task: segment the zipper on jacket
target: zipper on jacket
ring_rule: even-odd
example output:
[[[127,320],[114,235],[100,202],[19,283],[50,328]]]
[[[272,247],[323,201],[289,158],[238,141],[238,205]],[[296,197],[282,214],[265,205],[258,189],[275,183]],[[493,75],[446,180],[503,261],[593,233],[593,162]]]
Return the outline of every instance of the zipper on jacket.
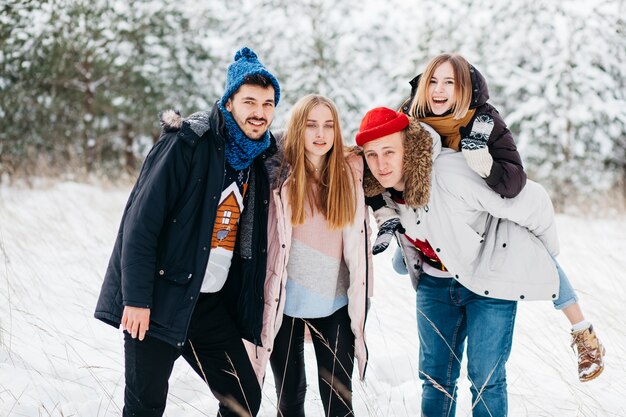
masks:
[[[283,206],[282,195],[282,190],[284,183],[283,181],[277,189],[277,194],[278,193],[281,210],[282,211],[281,216],[276,216],[277,219],[282,218],[285,223],[287,221],[284,216],[285,211]],[[281,273],[279,285],[279,293],[276,306],[276,312],[274,320],[274,327],[278,316],[278,307],[280,303],[281,299],[283,295],[282,290],[283,289],[282,282],[282,273]],[[282,272],[286,267],[287,259],[287,252],[285,249],[282,253],[282,259],[283,263],[280,269]],[[281,247],[285,247],[286,243],[281,243]],[[283,225],[283,231],[287,227]],[[273,198],[273,195],[270,196]]]
[[[261,209],[265,211],[265,226],[264,228],[260,225],[263,230],[259,232],[254,226],[255,222],[253,222],[252,238],[250,244],[256,240],[254,239],[255,231],[258,233],[265,233],[265,259],[263,271],[264,279],[260,289],[259,290],[257,280],[254,281],[255,285],[255,297],[260,297],[262,301],[260,328],[254,328],[254,343],[257,348],[262,342],[263,317],[264,313],[265,305],[264,293],[265,281],[267,278],[266,273],[268,258],[268,252],[269,240],[267,236],[267,225],[269,221],[269,211],[270,199],[272,196],[270,176],[266,165],[267,157],[265,153],[261,155],[262,160],[260,164],[261,166],[262,174],[264,174],[266,181],[267,200],[265,200],[265,195],[261,197],[266,202]],[[255,178],[255,193],[259,192],[260,181]],[[259,322],[258,317],[255,317],[255,323]],[[258,353],[255,353],[258,360]],[[258,316],[256,312],[254,316]]]
[[[201,284],[198,291],[195,295],[192,309],[186,324],[184,339],[180,344],[181,348],[185,343],[187,339],[188,332],[191,320],[200,294]],[[202,263],[204,264],[203,270],[204,272],[203,279],[206,274],[206,270],[211,250],[209,241],[207,249],[206,261]],[[218,151],[222,153],[222,167],[221,172],[223,173],[225,169],[225,151],[224,149],[225,145],[221,145]],[[210,232],[208,236],[212,236],[214,230],[215,224],[215,216],[210,227]],[[213,210],[217,216],[217,209],[219,205],[219,200],[215,199]],[[223,188],[224,177],[222,173],[222,179],[221,183]],[[210,196],[205,196],[205,198],[210,198]],[[209,170],[207,168],[207,176]],[[216,133],[216,135],[220,135]]]
[[[369,284],[368,280],[369,274],[369,261],[368,257],[369,239],[367,231],[367,223],[364,218],[363,226],[364,224],[365,252],[365,310],[363,328],[363,335],[365,335],[365,326],[367,319],[368,312],[369,290]],[[363,342],[365,349],[365,364],[363,372],[363,381],[365,378],[366,372],[369,360],[369,354],[367,344],[365,341],[365,337],[363,337]],[[368,215],[367,211],[365,215]]]

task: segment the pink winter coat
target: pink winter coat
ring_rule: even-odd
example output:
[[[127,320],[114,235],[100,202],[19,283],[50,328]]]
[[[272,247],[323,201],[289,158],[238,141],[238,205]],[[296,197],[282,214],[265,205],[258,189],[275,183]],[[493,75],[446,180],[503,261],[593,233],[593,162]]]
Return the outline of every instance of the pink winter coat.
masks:
[[[267,273],[264,292],[265,304],[261,337],[262,347],[257,347],[244,340],[246,347],[259,382],[262,386],[266,368],[271,354],[274,339],[282,323],[285,298],[285,288],[287,277],[287,266],[291,242],[292,227],[291,222],[291,209],[288,203],[289,191],[285,181],[281,180],[280,187],[272,189],[269,212],[268,231]],[[343,257],[350,274],[350,284],[347,291],[349,316],[351,320],[351,328],[355,338],[355,357],[358,363],[360,379],[364,379],[368,355],[365,338],[364,329],[369,301],[373,291],[372,256],[369,241],[370,232],[368,208],[365,204],[362,184],[363,172],[363,159],[354,153],[349,153],[346,158],[352,172],[357,193],[357,205],[354,223],[343,229]]]

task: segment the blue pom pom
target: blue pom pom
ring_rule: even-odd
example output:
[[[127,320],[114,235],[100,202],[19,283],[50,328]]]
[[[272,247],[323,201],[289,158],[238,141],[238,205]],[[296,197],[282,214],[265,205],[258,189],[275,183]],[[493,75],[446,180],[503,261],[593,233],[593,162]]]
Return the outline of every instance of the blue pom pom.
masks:
[[[242,58],[252,59],[256,59],[258,57],[257,56],[252,50],[247,47],[242,48],[236,52],[234,59],[234,61],[237,61]]]

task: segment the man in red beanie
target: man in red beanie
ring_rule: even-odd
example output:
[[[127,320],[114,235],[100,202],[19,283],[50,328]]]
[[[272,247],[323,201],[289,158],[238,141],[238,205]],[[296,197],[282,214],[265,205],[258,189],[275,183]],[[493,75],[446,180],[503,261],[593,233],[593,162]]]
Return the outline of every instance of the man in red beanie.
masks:
[[[505,365],[510,353],[518,299],[554,299],[559,293],[559,278],[553,257],[559,252],[551,201],[543,189],[531,180],[515,199],[502,199],[486,185],[483,179],[469,168],[461,153],[442,147],[439,136],[433,129],[393,110],[384,107],[370,110],[362,120],[355,142],[363,148],[368,168],[364,180],[365,194],[373,206],[379,225],[396,217],[400,224],[393,229],[416,292],[416,303],[420,346],[419,371],[423,381],[422,416],[454,415],[457,385],[464,348],[467,341],[468,372],[473,399],[473,416],[507,416],[508,409]]]

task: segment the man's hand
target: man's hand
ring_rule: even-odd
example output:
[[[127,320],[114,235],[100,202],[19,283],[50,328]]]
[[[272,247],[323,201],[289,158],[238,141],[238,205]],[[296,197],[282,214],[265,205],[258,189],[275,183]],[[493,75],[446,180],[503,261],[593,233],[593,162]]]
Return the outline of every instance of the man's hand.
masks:
[[[149,326],[150,308],[145,308],[125,306],[123,312],[121,324],[123,330],[125,330],[134,338],[138,337],[141,342],[144,338]]]

